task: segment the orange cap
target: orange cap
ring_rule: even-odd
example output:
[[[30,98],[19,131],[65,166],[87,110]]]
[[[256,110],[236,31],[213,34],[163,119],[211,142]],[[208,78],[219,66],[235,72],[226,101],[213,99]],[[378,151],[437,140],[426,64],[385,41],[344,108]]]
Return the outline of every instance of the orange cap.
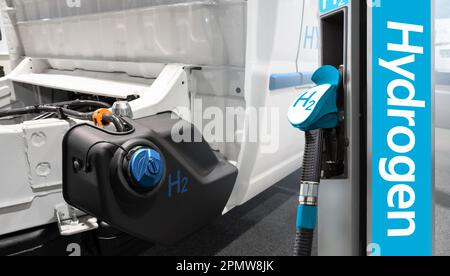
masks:
[[[101,127],[105,126],[103,118],[104,115],[112,115],[113,113],[109,109],[103,108],[95,111],[92,116],[92,119],[96,126]],[[108,125],[107,123],[106,125]]]

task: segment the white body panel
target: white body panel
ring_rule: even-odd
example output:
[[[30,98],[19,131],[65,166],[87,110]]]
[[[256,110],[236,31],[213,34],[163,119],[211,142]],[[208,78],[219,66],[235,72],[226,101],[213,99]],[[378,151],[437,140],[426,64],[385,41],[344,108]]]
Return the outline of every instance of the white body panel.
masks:
[[[245,1],[171,1],[175,2],[189,2],[179,4],[141,7],[134,9],[123,9],[109,12],[107,8],[100,13],[95,13],[94,7],[90,12],[85,14],[75,8],[65,8],[69,11],[76,11],[73,15],[57,18],[48,18],[37,11],[35,12],[27,6],[25,10],[37,15],[30,15],[30,19],[39,18],[39,20],[25,21],[18,22],[18,29],[26,55],[32,57],[72,58],[85,59],[98,59],[105,60],[174,63],[188,63],[216,65],[227,64],[238,66],[243,66],[245,57],[242,48],[245,43],[245,39],[241,30],[244,26],[243,15],[245,8]],[[98,1],[90,1],[80,4],[82,8],[89,3],[94,3]],[[59,13],[63,16],[64,12],[61,7]],[[38,1],[33,0],[38,6]],[[65,0],[60,1],[66,4]]]
[[[292,127],[287,120],[287,110],[301,92],[311,87],[291,88],[269,91],[269,84],[270,76],[277,73],[310,72],[315,69],[314,64],[318,64],[318,49],[304,48],[306,26],[318,26],[318,8],[315,1],[306,1],[303,6],[303,1],[292,0],[268,1],[248,1],[247,51],[246,68],[246,99],[247,106],[256,107],[274,108],[280,111],[278,121],[274,123],[278,129],[278,146],[275,151],[265,150],[267,142],[253,143],[245,139],[243,144],[239,161],[239,172],[237,184],[227,207],[229,209],[246,202],[275,184],[293,172],[301,167],[304,145],[304,134]],[[248,115],[245,124],[247,129],[250,124],[258,124],[260,133],[267,133],[275,130],[268,129],[265,121],[252,122]],[[303,8],[309,9],[303,14]],[[302,14],[306,17],[302,23]],[[305,50],[310,55],[304,55]]]
[[[0,235],[52,222],[55,218],[53,209],[55,205],[63,201],[61,191],[62,164],[61,160],[62,152],[62,147],[56,145],[61,145],[63,136],[69,128],[69,123],[57,120],[39,121],[27,122],[21,125],[6,126],[0,127],[0,135],[1,139],[0,150],[1,183],[0,190]]]
[[[241,108],[245,111],[236,115],[237,127],[230,136],[242,138],[233,142],[216,142],[213,137],[205,136],[213,148],[222,152],[239,170],[238,178],[225,212],[244,203],[292,173],[301,166],[304,140],[303,134],[288,124],[287,109],[302,90],[308,89],[309,85],[269,91],[269,83],[271,74],[314,71],[318,64],[317,34],[310,30],[318,27],[316,1],[286,0],[268,0],[170,1],[170,6],[158,0],[159,7],[151,6],[155,1],[126,1],[98,0],[98,6],[61,9],[66,0],[40,1],[37,6],[26,0],[16,1],[18,25],[13,12],[1,1],[7,24],[7,36],[12,38],[11,52],[26,57],[0,85],[0,108],[9,108],[18,104],[27,104],[30,99],[45,97],[45,91],[51,89],[62,95],[67,91],[85,95],[105,96],[120,99],[139,94],[139,99],[131,103],[135,117],[139,118],[165,111],[175,111],[202,129],[202,120],[197,120],[208,107],[215,106],[224,111],[229,107]],[[61,140],[70,124],[55,119],[4,125],[0,119],[0,226],[0,235],[49,223],[55,222],[54,207],[63,201],[61,194]],[[249,131],[254,125],[258,126],[258,137],[266,137],[268,133],[275,132],[270,141],[251,141]],[[53,138],[36,149],[29,148],[33,143],[33,132]],[[265,117],[273,111],[277,112],[271,128]],[[262,108],[258,118],[252,117],[248,110]],[[181,109],[190,110],[189,116],[183,116]],[[51,173],[46,166],[38,167],[42,163],[50,163]],[[18,36],[24,44],[14,42]],[[203,107],[196,103],[201,98]],[[18,156],[12,162],[10,156]]]

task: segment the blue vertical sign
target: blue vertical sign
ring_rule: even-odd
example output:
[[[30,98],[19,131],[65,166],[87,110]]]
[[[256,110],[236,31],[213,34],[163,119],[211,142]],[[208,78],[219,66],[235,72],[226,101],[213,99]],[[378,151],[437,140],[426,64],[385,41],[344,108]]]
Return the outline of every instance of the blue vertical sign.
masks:
[[[330,12],[349,5],[349,1],[351,0],[319,0],[320,9],[320,13],[323,14]]]
[[[432,85],[431,81],[432,59],[432,1],[416,0],[385,0],[377,7],[373,7],[373,30],[372,43],[373,55],[372,74],[373,78],[372,85],[373,120],[372,131],[373,172],[372,177],[372,241],[381,249],[381,255],[388,256],[426,256],[432,254],[433,240],[433,210],[432,133]]]

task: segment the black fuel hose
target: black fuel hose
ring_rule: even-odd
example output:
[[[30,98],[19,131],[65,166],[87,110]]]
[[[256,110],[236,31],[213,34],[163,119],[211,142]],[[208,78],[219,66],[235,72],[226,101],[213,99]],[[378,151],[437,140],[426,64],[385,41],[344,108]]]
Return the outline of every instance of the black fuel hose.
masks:
[[[106,114],[103,116],[103,120],[107,123],[112,123],[115,127],[118,133],[119,132],[124,132],[126,131],[126,127],[122,121],[118,116],[111,114]]]
[[[93,113],[84,113],[65,108],[56,106],[44,105],[35,105],[37,106],[32,106],[21,108],[12,109],[10,110],[0,111],[0,118],[3,117],[23,115],[30,114],[38,114],[48,112],[58,113],[62,115],[68,116],[83,120],[91,120]]]
[[[74,111],[73,108],[82,107],[107,108],[112,107],[107,103],[98,101],[86,100],[76,100],[72,101],[68,101],[49,104],[45,104],[12,109],[10,110],[0,111],[0,118],[3,117],[16,116],[30,114],[38,114],[47,112],[54,113],[62,113],[69,116],[85,120],[88,119],[90,120],[92,116],[92,113],[85,113]]]
[[[94,112],[79,112],[65,107],[72,106],[93,106],[93,104],[97,104],[103,107],[103,104],[99,102],[87,101],[75,101],[72,102],[55,103],[55,105],[39,105],[13,109],[10,110],[0,111],[0,118],[5,117],[23,115],[29,114],[52,113],[58,114],[62,117],[70,117],[82,120],[92,121]],[[103,119],[107,124],[112,123],[115,127],[118,132],[125,132],[127,126],[119,117],[112,114],[104,114]]]
[[[301,187],[300,198],[297,221],[297,230],[294,249],[294,256],[311,256],[315,229],[317,218],[318,194],[318,190],[321,177],[321,166],[323,143],[323,131],[322,129],[306,132],[305,150],[303,160],[303,164],[301,174]]]
[[[305,139],[305,150],[303,159],[303,163],[301,175],[301,180],[309,182],[315,182],[319,183],[321,179],[321,164],[323,144],[322,145],[323,133],[322,129],[306,132]]]
[[[312,255],[312,251],[314,236],[314,230],[310,229],[297,229],[295,243],[294,252],[294,256],[296,256],[307,257]]]
[[[86,107],[105,108],[111,108],[111,105],[105,102],[89,100],[73,100],[75,101],[58,102],[60,103],[48,104],[51,106],[56,106],[65,107],[71,109],[79,107]]]

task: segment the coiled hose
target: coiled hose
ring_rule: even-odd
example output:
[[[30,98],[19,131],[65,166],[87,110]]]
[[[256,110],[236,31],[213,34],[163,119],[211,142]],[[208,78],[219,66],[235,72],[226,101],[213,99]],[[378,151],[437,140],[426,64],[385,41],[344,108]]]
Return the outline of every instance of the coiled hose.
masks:
[[[297,221],[297,230],[294,249],[294,256],[311,256],[315,229],[317,217],[318,189],[321,177],[321,164],[323,144],[322,142],[323,136],[323,130],[319,129],[319,130],[310,131],[306,132],[305,150],[301,175],[301,187]]]

